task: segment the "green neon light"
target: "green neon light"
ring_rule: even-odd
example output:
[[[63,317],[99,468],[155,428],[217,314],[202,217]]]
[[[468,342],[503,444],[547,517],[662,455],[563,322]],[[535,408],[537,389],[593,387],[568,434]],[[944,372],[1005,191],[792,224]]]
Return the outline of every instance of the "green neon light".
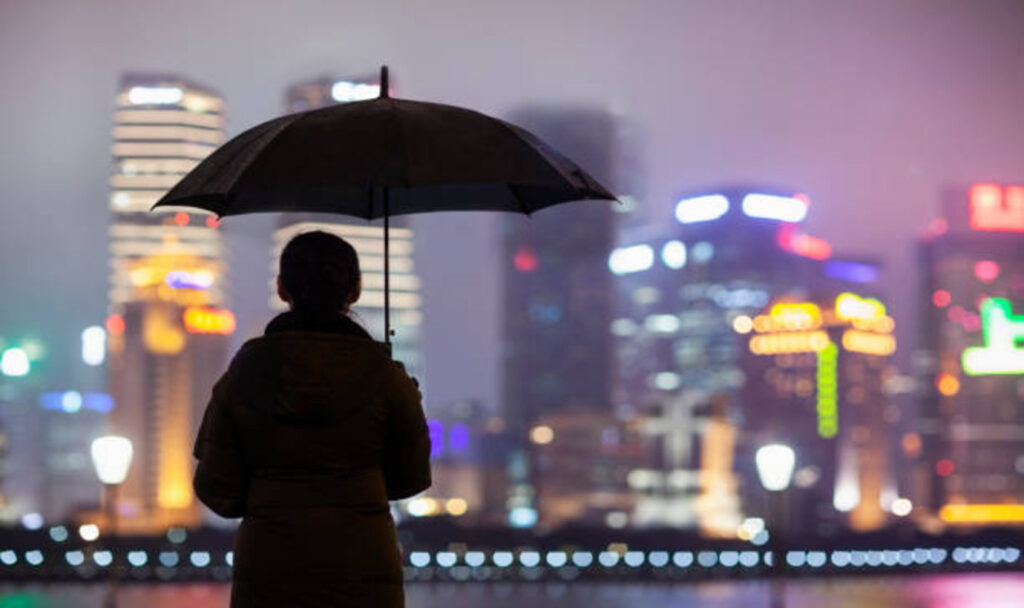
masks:
[[[817,352],[817,412],[818,420],[817,429],[820,436],[827,439],[835,437],[838,432],[838,372],[837,368],[838,348],[834,342],[830,342],[824,349]]]
[[[981,303],[980,309],[984,346],[966,348],[962,354],[962,366],[967,375],[1024,374],[1024,349],[1017,344],[1024,340],[1024,315],[1013,315],[1011,301],[1003,298],[988,298]]]

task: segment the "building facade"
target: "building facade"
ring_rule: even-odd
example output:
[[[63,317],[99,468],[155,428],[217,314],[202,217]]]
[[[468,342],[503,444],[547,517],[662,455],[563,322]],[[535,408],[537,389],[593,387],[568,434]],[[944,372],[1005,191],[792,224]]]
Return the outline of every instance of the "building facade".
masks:
[[[348,216],[305,213],[285,213],[280,216],[274,233],[270,267],[269,302],[271,310],[282,311],[288,307],[277,295],[276,282],[281,251],[290,239],[303,232],[319,230],[338,235],[351,243],[359,255],[362,274],[362,296],[353,308],[354,317],[378,340],[384,341],[384,249],[383,228],[380,221],[372,222]],[[404,364],[410,373],[422,379],[423,372],[422,349],[422,304],[420,280],[415,271],[414,258],[415,234],[406,218],[391,218],[389,231],[390,271],[390,299],[393,357]],[[375,77],[341,80],[325,77],[293,85],[286,91],[285,104],[287,112],[297,112],[317,109],[331,105],[374,98],[379,95],[380,87]]]
[[[952,189],[945,194],[943,217],[933,222],[919,244],[920,263],[925,272],[921,293],[921,349],[916,359],[923,394],[921,440],[905,446],[920,456],[914,484],[917,496],[947,525],[963,526],[1024,524],[1024,186],[977,183],[968,189]]]
[[[127,529],[156,533],[172,525],[195,526],[202,520],[192,489],[192,444],[211,388],[226,364],[227,335],[234,330],[234,316],[224,308],[227,302],[227,266],[223,239],[215,216],[187,211],[149,211],[153,203],[222,142],[224,135],[224,104],[215,92],[175,76],[132,74],[123,76],[116,99],[112,147],[114,171],[111,177],[110,278],[108,332],[108,387],[116,405],[109,419],[112,430],[129,438],[135,446],[133,463],[117,504]]]
[[[605,269],[605,259],[613,244],[615,217],[608,201],[587,201],[551,207],[528,217],[510,213],[501,216],[503,302],[501,409],[511,431],[523,435],[535,419],[567,407],[610,412],[611,344],[606,330],[611,314],[611,278]],[[618,129],[614,118],[605,111],[582,108],[522,108],[509,118],[576,162],[608,188],[616,189],[613,181]]]
[[[675,207],[675,222],[635,223],[620,232],[618,243],[606,262],[616,284],[615,315],[607,329],[614,338],[616,359],[613,395],[615,407],[627,417],[639,417],[652,443],[650,466],[633,474],[633,487],[641,496],[631,520],[632,525],[698,528],[708,535],[734,536],[743,519],[742,490],[754,480],[753,463],[759,403],[750,400],[747,335],[738,331],[780,297],[805,298],[827,280],[822,266],[832,253],[829,244],[798,229],[808,210],[808,198],[798,194],[738,186],[684,196]]]

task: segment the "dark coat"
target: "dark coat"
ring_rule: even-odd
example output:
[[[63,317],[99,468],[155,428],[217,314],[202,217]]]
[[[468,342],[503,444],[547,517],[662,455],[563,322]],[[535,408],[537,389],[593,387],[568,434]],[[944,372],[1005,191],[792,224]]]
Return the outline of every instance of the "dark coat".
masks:
[[[314,322],[286,312],[268,326],[266,335],[246,342],[215,387],[196,441],[194,455],[199,460],[193,482],[198,498],[222,517],[243,517],[235,542],[231,607],[402,607],[404,603],[401,561],[388,501],[408,497],[430,487],[429,439],[417,385],[377,342],[345,317]]]

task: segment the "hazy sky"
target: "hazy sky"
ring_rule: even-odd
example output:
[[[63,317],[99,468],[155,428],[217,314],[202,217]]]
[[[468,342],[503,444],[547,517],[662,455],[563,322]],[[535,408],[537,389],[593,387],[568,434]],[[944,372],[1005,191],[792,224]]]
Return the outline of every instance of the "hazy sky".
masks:
[[[286,85],[323,74],[361,74],[389,63],[404,97],[450,102],[499,115],[525,103],[549,102],[608,108],[633,128],[643,161],[641,203],[646,216],[667,221],[678,192],[735,180],[790,186],[809,194],[813,204],[806,229],[833,242],[838,251],[882,256],[898,324],[913,324],[913,233],[936,212],[942,187],[982,180],[1024,182],[1024,3],[1009,0],[729,1],[518,0],[495,3],[476,0],[368,1],[91,1],[0,0],[0,260],[0,337],[38,336],[53,344],[75,345],[80,329],[103,319],[106,306],[108,187],[113,96],[122,70],[176,72],[220,90],[227,101],[230,134],[280,113]],[[467,397],[496,400],[498,304],[495,289],[497,234],[492,216],[448,214],[418,218],[418,268],[424,281],[429,385],[437,402]],[[229,219],[226,224],[234,255],[234,304],[248,333],[264,323],[270,216]],[[77,354],[68,349],[61,362],[70,365]]]

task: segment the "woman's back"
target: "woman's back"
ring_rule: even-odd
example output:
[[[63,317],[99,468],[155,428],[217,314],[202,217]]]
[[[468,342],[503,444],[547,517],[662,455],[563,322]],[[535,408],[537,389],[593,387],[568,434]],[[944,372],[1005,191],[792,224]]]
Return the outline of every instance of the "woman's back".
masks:
[[[417,386],[389,356],[383,346],[358,334],[347,319],[332,319],[327,324],[305,324],[292,312],[272,321],[265,336],[246,342],[215,389],[195,446],[199,463],[195,479],[196,494],[215,511],[229,517],[244,516],[236,541],[232,606],[402,606],[402,573],[388,501],[417,493],[430,485],[429,444]]]

